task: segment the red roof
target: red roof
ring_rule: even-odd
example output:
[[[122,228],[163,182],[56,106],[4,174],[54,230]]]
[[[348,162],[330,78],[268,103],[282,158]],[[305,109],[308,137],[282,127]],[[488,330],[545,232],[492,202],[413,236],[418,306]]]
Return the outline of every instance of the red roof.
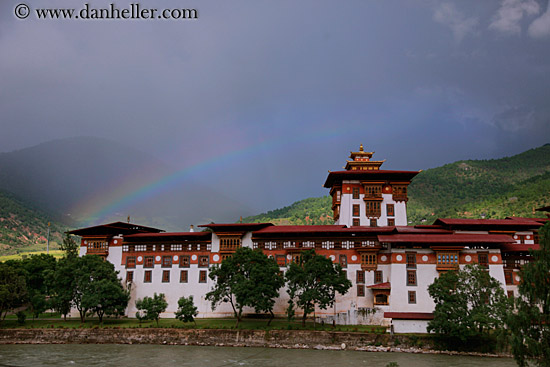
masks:
[[[122,234],[125,235],[135,233],[154,233],[163,232],[163,230],[151,227],[143,226],[130,223],[122,222],[115,222],[106,224],[84,228],[74,230],[68,232],[68,233],[80,236],[95,235],[101,235],[110,236]]]
[[[431,320],[434,318],[433,313],[411,312],[384,312],[384,318],[400,319],[407,320]]]
[[[391,283],[389,282],[384,282],[386,283],[381,283],[367,286],[367,288],[376,289],[391,289]]]
[[[330,188],[335,184],[340,183],[344,180],[375,180],[406,181],[410,181],[421,171],[407,171],[385,170],[352,170],[348,171],[338,171],[330,172],[323,187]]]
[[[503,244],[501,248],[502,251],[507,252],[525,252],[529,251],[529,249],[535,250],[539,250],[541,245],[537,244],[519,244],[515,243],[513,244]]]
[[[396,226],[394,230],[398,233],[407,233],[430,234],[449,234],[454,233],[451,231],[443,228],[439,226],[413,226],[415,227],[409,226]]]
[[[378,235],[379,242],[394,243],[470,243],[506,243],[515,242],[510,236],[498,234],[396,234],[392,235]]]
[[[349,228],[344,225],[283,225],[279,226],[272,226],[264,228],[254,232],[253,235],[259,237],[265,236],[286,235],[290,235],[297,236],[301,235],[306,236],[326,235],[341,236],[352,236],[356,234],[361,235],[367,234],[390,233],[394,230],[394,226],[388,227],[372,227],[358,226]]]
[[[178,232],[156,233],[142,233],[127,235],[124,236],[124,240],[149,240],[151,241],[160,240],[164,241],[169,240],[176,240],[174,241],[182,240],[201,239],[206,240],[211,238],[211,232],[206,231],[204,232]]]
[[[258,230],[265,227],[273,226],[273,223],[230,223],[220,224],[212,223],[210,224],[200,225],[197,227],[206,227],[211,229],[215,232],[246,232],[251,231]]]
[[[441,224],[449,226],[463,226],[470,227],[468,226],[485,227],[503,226],[508,227],[517,227],[519,226],[524,227],[537,228],[542,225],[534,220],[525,218],[509,219],[469,219],[447,218],[439,218],[433,224]]]

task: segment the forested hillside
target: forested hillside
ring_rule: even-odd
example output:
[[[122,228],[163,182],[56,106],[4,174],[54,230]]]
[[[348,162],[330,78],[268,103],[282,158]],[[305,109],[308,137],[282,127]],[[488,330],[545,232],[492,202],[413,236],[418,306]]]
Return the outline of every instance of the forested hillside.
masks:
[[[0,190],[0,255],[7,255],[22,252],[45,250],[46,246],[48,226],[48,221],[51,221],[50,234],[50,249],[57,249],[62,240],[63,233],[66,229],[66,227],[49,219],[47,215],[35,209],[8,193]]]
[[[507,216],[542,216],[541,212],[534,212],[535,208],[550,205],[550,143],[511,157],[501,159],[460,161],[424,171],[415,178],[409,188],[408,217],[411,224],[430,223],[439,217],[472,218],[503,218]],[[299,201],[289,206],[245,219],[251,222],[266,222],[296,224],[319,224],[331,222],[331,199],[327,196],[319,198],[311,198]],[[308,212],[310,220],[306,220]]]

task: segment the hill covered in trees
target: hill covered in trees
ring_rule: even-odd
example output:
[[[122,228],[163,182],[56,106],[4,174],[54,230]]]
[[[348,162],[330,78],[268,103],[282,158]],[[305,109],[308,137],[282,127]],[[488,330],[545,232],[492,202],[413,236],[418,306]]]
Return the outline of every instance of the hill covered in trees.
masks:
[[[515,156],[489,160],[470,160],[460,161],[424,171],[415,177],[409,188],[408,216],[410,224],[430,223],[439,217],[470,218],[503,218],[507,216],[523,216],[527,217],[542,216],[541,212],[534,212],[535,208],[550,205],[550,143],[538,148],[529,150]],[[270,222],[278,224],[315,224],[332,223],[331,199],[326,197],[304,199],[286,207],[243,219],[248,222]]]
[[[68,228],[57,222],[53,221],[44,213],[17,198],[13,195],[4,191],[0,191],[0,255],[7,255],[32,251],[37,251],[46,250],[47,242],[48,222],[51,221],[50,234],[50,249],[57,249],[62,240],[63,232]]]

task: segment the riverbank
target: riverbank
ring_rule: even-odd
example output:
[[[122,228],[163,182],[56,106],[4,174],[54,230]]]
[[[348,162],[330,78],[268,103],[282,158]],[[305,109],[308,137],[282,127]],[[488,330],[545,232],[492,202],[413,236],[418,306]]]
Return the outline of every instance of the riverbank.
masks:
[[[184,329],[152,328],[114,328],[80,329],[40,329],[0,329],[0,344],[147,344],[170,345],[218,346],[235,347],[257,347],[299,349],[340,350],[350,350],[374,352],[395,352],[500,357],[510,357],[510,355],[469,352],[441,351],[434,348],[434,338],[429,335],[398,335],[346,332],[315,331],[307,330],[268,330]]]

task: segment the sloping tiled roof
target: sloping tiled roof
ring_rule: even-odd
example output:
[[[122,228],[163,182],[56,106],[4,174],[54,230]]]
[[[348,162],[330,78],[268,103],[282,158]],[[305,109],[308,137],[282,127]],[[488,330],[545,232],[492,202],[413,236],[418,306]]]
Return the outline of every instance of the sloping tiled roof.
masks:
[[[420,171],[407,171],[385,170],[354,170],[349,171],[338,171],[330,172],[323,187],[330,188],[336,183],[338,183],[344,180],[384,180],[407,181],[411,181]]]
[[[78,229],[68,232],[68,233],[80,236],[93,235],[106,235],[104,236],[122,234],[124,235],[136,233],[156,233],[163,232],[163,230],[151,227],[143,226],[130,223],[120,222],[114,222],[107,224],[101,225]]]

